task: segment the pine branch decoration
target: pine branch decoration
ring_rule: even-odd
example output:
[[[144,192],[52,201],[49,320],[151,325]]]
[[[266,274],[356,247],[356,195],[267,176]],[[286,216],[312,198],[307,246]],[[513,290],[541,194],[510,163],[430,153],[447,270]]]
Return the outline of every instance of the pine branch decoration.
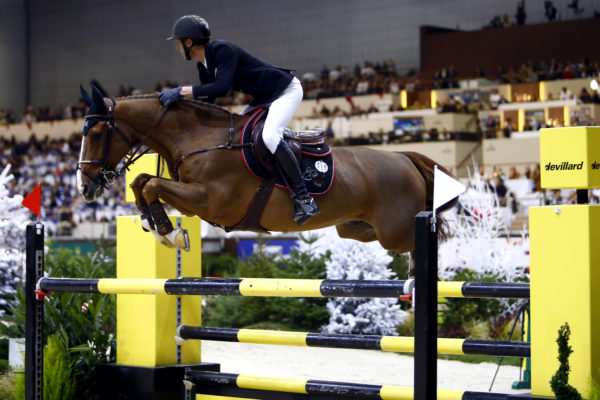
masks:
[[[568,379],[570,370],[569,357],[573,350],[568,344],[571,332],[568,323],[566,323],[559,329],[557,338],[558,348],[558,352],[559,368],[550,381],[551,387],[555,395],[557,400],[580,400],[583,398],[574,387],[568,384]]]

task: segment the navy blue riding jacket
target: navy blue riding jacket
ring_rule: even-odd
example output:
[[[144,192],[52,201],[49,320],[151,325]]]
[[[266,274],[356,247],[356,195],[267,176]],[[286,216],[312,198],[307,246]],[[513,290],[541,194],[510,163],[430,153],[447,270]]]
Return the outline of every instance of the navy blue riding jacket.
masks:
[[[193,86],[193,98],[214,103],[215,98],[225,96],[229,90],[239,91],[251,95],[253,99],[250,104],[252,106],[269,104],[279,97],[281,93],[285,90],[293,78],[291,71],[279,68],[262,61],[246,52],[238,46],[230,42],[220,40],[216,40],[207,44],[205,48],[205,55],[206,67],[202,62],[197,63],[201,85]]]

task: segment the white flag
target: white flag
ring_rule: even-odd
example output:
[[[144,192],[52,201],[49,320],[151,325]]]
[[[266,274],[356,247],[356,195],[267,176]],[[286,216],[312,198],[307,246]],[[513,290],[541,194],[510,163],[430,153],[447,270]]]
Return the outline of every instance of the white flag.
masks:
[[[438,169],[436,164],[434,171],[434,184],[433,207],[434,212],[441,206],[466,191],[467,187],[458,181]]]

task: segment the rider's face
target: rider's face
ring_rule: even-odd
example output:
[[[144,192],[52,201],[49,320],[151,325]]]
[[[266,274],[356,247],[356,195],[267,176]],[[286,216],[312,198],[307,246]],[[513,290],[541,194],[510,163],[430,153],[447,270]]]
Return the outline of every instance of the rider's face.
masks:
[[[185,53],[184,48],[182,44],[181,40],[177,40],[176,42],[177,46],[177,50],[179,51],[183,58],[184,57],[185,59]]]

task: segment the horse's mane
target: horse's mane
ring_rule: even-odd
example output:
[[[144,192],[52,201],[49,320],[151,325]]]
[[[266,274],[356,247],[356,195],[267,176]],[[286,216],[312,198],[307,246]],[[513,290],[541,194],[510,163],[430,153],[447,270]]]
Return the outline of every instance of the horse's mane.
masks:
[[[223,108],[216,105],[199,100],[193,99],[189,99],[185,98],[178,101],[198,109],[212,111],[216,111],[228,116],[231,115],[237,115]],[[133,95],[121,97],[117,97],[114,101],[125,101],[129,100],[150,99],[157,99],[158,93],[154,93]]]

